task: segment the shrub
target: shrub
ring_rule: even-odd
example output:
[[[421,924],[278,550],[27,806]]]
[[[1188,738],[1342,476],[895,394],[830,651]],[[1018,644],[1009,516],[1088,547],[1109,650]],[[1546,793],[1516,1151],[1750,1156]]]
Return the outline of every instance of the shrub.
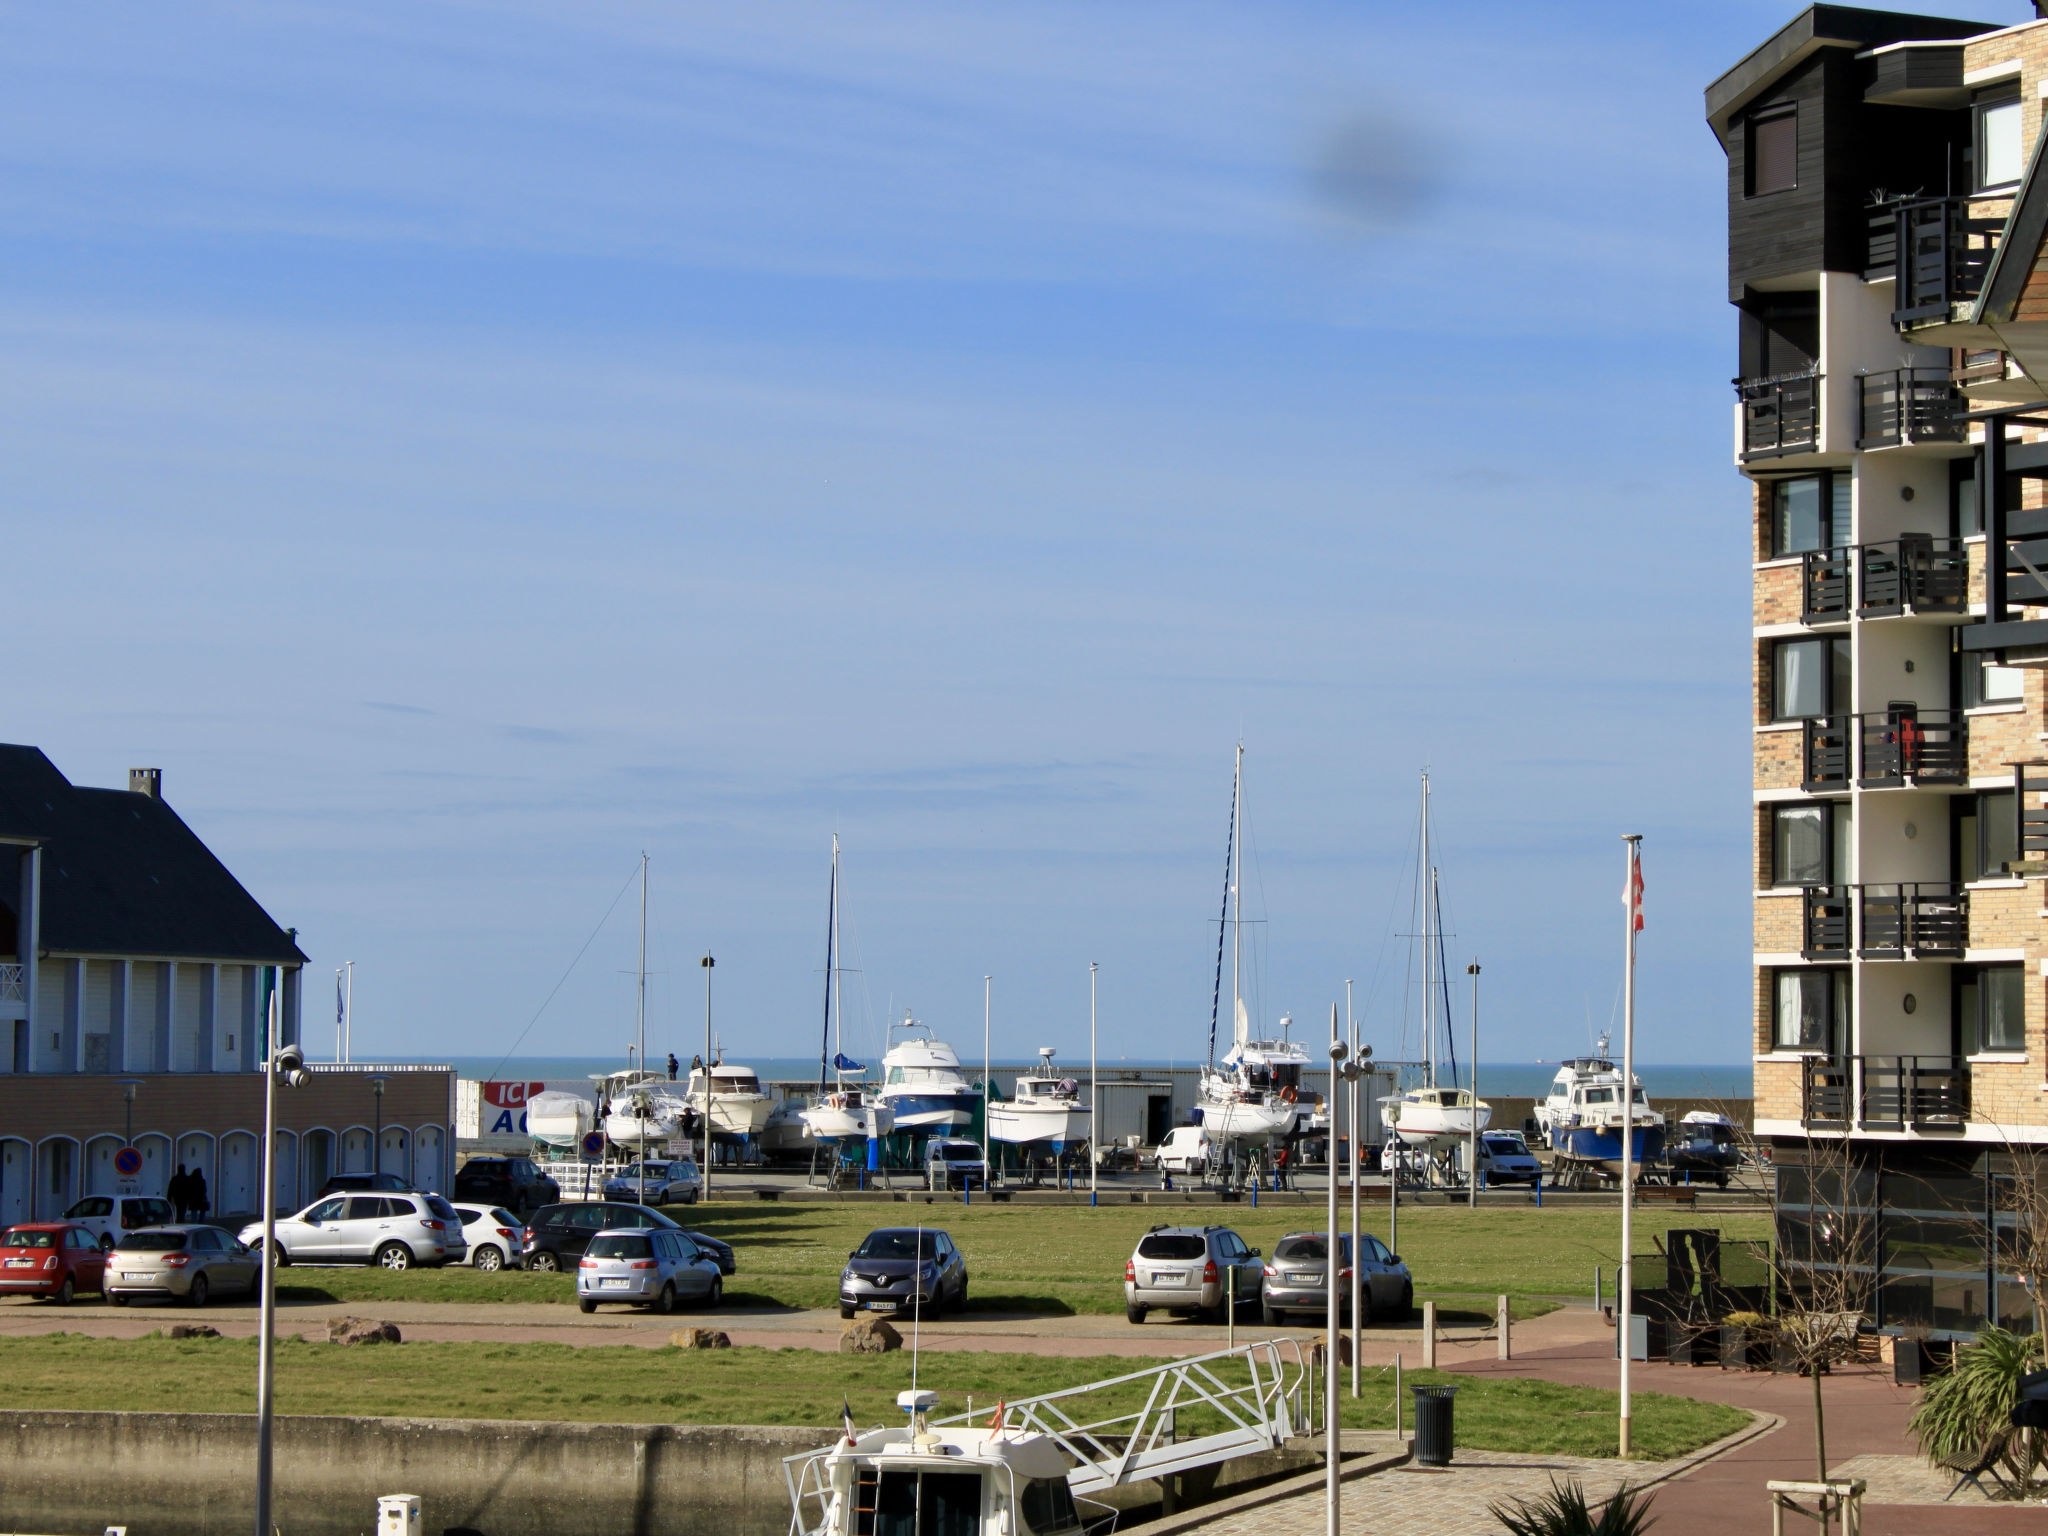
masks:
[[[1649,1512],[1652,1499],[1648,1494],[1623,1485],[1595,1516],[1580,1484],[1573,1480],[1560,1484],[1553,1477],[1549,1493],[1538,1498],[1490,1506],[1490,1513],[1513,1536],[1639,1536],[1655,1522]]]
[[[1989,1433],[2006,1425],[2018,1395],[2018,1378],[2043,1365],[2043,1341],[2041,1335],[2021,1335],[1996,1327],[1982,1329],[1973,1343],[1958,1348],[1952,1369],[1926,1385],[1909,1425],[1929,1461],[1978,1452]]]

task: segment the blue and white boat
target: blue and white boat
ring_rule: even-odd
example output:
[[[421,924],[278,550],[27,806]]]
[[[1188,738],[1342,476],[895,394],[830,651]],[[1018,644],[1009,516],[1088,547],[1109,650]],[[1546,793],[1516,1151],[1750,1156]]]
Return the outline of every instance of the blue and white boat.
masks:
[[[874,1098],[890,1114],[895,1131],[921,1135],[945,1135],[970,1125],[981,1094],[967,1083],[953,1047],[932,1037],[929,1028],[906,1013],[904,1021],[891,1027],[891,1033],[904,1036],[886,1050],[882,1063],[884,1080]]]
[[[1536,1106],[1535,1117],[1546,1142],[1560,1161],[1597,1166],[1611,1173],[1618,1173],[1622,1162],[1624,1125],[1631,1137],[1630,1158],[1639,1168],[1662,1158],[1666,1136],[1662,1117],[1649,1106],[1638,1076],[1624,1104],[1621,1069],[1606,1053],[1607,1039],[1602,1036],[1600,1054],[1570,1059],[1562,1063],[1546,1097]]]

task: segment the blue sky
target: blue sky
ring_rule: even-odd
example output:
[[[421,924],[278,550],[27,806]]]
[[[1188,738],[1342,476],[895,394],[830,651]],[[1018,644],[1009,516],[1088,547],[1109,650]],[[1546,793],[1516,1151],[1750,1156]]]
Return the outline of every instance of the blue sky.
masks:
[[[743,1054],[815,1050],[829,836],[843,836],[862,1043],[891,1003],[965,1039],[994,973],[998,1044],[1086,1049],[1087,963],[1100,961],[1104,1052],[1191,1057],[1206,1037],[1232,742],[1247,742],[1262,1016],[1320,1017],[1351,976],[1382,1055],[1398,1051],[1416,772],[1432,764],[1452,947],[1485,963],[1487,1054],[1523,1060],[1574,1049],[1615,1004],[1622,832],[1644,832],[1650,903],[1640,991],[1643,1050],[1663,1061],[1741,1060],[1747,1052],[1746,526],[1729,452],[1733,325],[1724,300],[1721,157],[1701,119],[1702,86],[1793,13],[1787,5],[1655,5],[254,5],[14,7],[0,18],[0,502],[13,568],[9,730],[88,784],[161,764],[168,798],[306,945],[316,978],[357,960],[358,1052],[487,1054],[517,1038],[646,851],[653,855],[651,1037],[660,1049],[701,1032],[698,954],[716,952],[720,1032]],[[630,1034],[630,896],[520,1046],[522,1055],[620,1051]]]

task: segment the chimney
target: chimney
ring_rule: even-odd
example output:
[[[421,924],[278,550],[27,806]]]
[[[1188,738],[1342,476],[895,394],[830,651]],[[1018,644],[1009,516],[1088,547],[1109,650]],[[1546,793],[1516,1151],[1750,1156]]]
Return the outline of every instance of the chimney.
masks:
[[[153,799],[161,799],[162,770],[158,768],[131,768],[129,776],[129,792],[145,795]]]

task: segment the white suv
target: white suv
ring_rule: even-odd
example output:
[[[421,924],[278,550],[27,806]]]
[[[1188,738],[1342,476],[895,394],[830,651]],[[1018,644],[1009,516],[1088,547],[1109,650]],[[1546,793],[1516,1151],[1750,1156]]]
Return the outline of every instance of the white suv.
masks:
[[[293,1216],[276,1220],[274,1261],[278,1263],[374,1263],[392,1270],[459,1262],[466,1256],[467,1246],[462,1219],[453,1206],[436,1194],[351,1193],[328,1196]],[[251,1247],[262,1243],[262,1225],[256,1222],[242,1229],[240,1239]]]
[[[93,1234],[100,1249],[112,1249],[130,1232],[172,1223],[176,1215],[168,1200],[154,1196],[117,1196],[97,1195],[81,1198],[65,1212],[63,1219],[83,1227]]]

